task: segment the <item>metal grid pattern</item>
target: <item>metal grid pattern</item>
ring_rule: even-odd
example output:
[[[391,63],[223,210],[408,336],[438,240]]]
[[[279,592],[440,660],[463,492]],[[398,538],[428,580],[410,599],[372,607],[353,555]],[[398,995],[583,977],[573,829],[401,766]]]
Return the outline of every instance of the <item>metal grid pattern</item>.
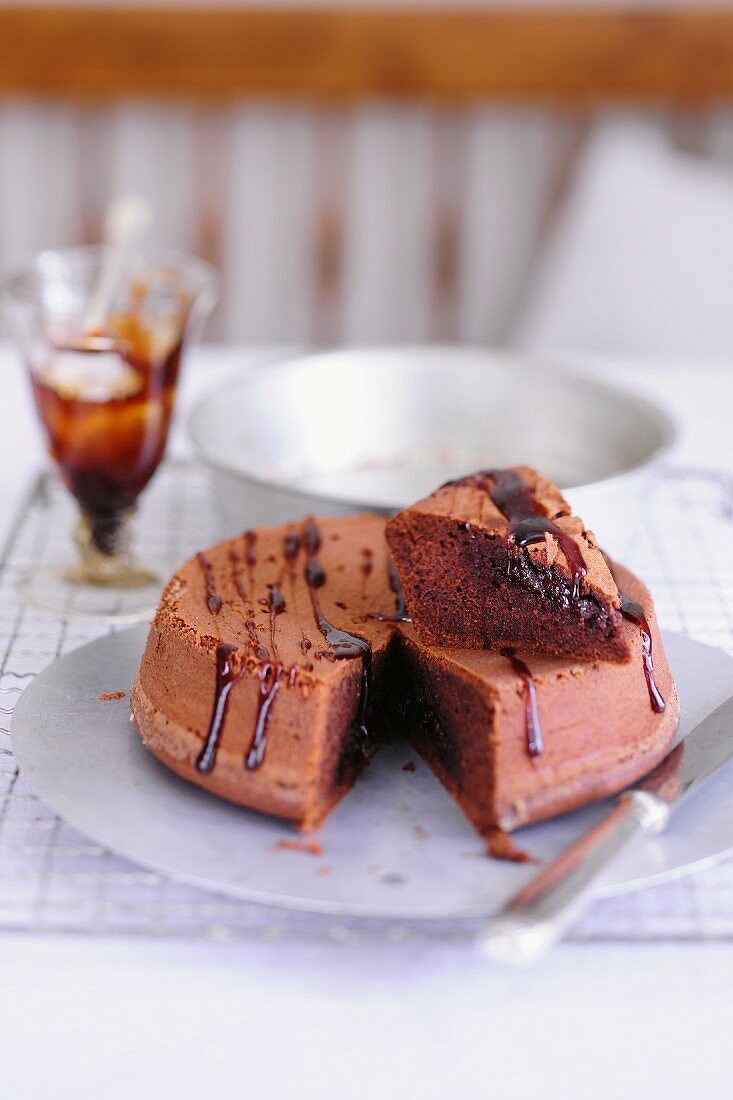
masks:
[[[58,553],[74,520],[71,502],[51,475],[42,475],[17,518],[0,569],[0,929],[225,938],[244,936],[353,938],[466,937],[473,932],[472,922],[407,924],[361,921],[336,922],[244,903],[193,888],[138,867],[84,838],[35,797],[27,778],[18,774],[8,733],[13,707],[26,684],[56,657],[115,628],[82,621],[63,623],[19,605],[15,592],[17,580],[26,568]],[[676,470],[659,477],[645,503],[634,540],[614,550],[650,583],[662,624],[733,652],[733,562],[725,553],[733,512],[733,479],[714,471]],[[733,859],[697,876],[596,903],[572,934],[582,941],[733,939]],[[205,472],[189,464],[168,464],[145,498],[139,521],[141,542],[149,555],[175,564],[216,537]],[[684,530],[694,531],[695,538],[685,539]]]

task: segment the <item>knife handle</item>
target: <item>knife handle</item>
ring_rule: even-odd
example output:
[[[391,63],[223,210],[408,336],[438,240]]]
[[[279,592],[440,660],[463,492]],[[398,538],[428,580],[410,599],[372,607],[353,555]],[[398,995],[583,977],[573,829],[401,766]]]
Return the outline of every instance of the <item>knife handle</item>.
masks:
[[[664,830],[669,818],[669,806],[654,794],[637,790],[622,794],[609,814],[545,868],[513,897],[503,910],[488,922],[479,934],[479,943],[483,952],[493,959],[516,965],[526,965],[538,960],[566,931],[589,899],[594,885],[604,872],[632,840],[641,835],[654,835]]]

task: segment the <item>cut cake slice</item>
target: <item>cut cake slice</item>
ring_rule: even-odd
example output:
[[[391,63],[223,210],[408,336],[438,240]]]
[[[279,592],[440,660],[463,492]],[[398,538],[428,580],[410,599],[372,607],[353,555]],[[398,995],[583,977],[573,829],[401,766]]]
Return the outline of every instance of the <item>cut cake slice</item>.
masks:
[[[450,483],[390,519],[385,533],[403,588],[407,607],[421,641],[430,645],[499,650],[506,649],[586,660],[627,661],[631,653],[622,625],[621,601],[617,585],[593,535],[572,511],[557,487],[527,466],[504,470],[486,470]]]

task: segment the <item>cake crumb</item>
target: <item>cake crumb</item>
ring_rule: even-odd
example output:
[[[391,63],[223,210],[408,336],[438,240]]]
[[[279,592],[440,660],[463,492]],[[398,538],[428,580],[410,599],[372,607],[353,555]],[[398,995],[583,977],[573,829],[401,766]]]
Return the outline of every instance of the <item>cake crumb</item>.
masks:
[[[414,761],[411,760],[403,765],[403,771],[412,773],[416,771],[416,765]]]
[[[487,853],[490,857],[520,863],[529,862],[538,863],[537,858],[517,847],[509,834],[498,828],[492,828],[487,835]]]
[[[331,867],[327,866],[322,866],[318,871],[319,877],[329,877],[332,873]]]
[[[557,553],[559,546],[557,541],[549,532],[545,532],[546,560],[545,564],[550,567],[554,564],[557,557]]]
[[[125,691],[114,691],[110,692],[105,692],[98,694],[98,699],[101,701],[105,701],[118,700],[123,698],[127,695]]]
[[[271,851],[288,850],[298,851],[316,856],[323,856],[323,848],[321,844],[313,840],[309,841],[293,839],[280,839],[271,846]]]

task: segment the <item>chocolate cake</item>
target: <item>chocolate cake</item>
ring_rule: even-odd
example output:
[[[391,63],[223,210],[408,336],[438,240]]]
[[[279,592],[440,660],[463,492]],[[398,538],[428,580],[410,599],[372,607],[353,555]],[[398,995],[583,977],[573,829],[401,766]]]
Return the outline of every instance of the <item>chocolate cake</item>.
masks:
[[[386,737],[398,732],[411,741],[475,825],[485,835],[558,813],[621,788],[655,765],[667,751],[678,721],[678,702],[659,639],[649,593],[630,573],[618,568],[621,589],[617,652],[629,655],[625,662],[534,655],[519,649],[503,653],[431,646],[408,620],[399,580],[386,549],[383,520],[370,515],[325,519],[248,532],[193,557],[173,576],[162,597],[132,693],[132,708],[145,744],[173,771],[213,793],[253,809],[288,819],[307,832],[317,827],[352,784],[364,765]]]
[[[528,652],[589,659],[628,660],[628,634],[623,630],[619,591],[592,533],[575,517],[557,487],[526,466],[507,470],[487,470],[450,483],[396,515],[387,525],[387,540],[403,586],[410,615],[423,642],[435,645],[496,649],[514,646]]]

